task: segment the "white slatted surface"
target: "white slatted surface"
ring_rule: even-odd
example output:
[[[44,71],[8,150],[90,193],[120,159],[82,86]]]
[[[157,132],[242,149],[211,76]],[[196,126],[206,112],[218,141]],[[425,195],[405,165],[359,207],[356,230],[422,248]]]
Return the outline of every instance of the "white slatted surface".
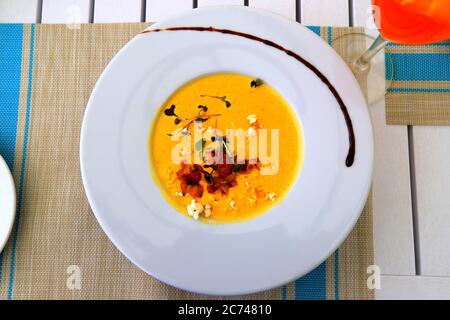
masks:
[[[377,298],[450,298],[450,277],[435,277],[439,276],[449,276],[450,256],[450,213],[450,167],[450,128],[414,127],[414,141],[417,183],[418,222],[420,234],[417,240],[420,244],[422,273],[433,277],[407,276],[415,274],[414,259],[412,221],[409,180],[408,138],[406,128],[401,126],[385,126],[384,102],[381,101],[370,108],[375,134],[374,214],[375,254],[376,263],[382,268],[382,287],[377,293]],[[157,21],[192,8],[193,0],[43,0],[42,11],[42,23],[89,22],[90,15],[95,22],[136,22],[141,20],[144,11],[146,21]],[[355,25],[366,25],[369,18],[368,6],[371,0],[300,0],[301,8],[296,7],[296,0],[248,0],[249,6],[270,10],[294,20],[299,9],[303,23],[313,25],[323,25],[346,26],[350,22],[349,3],[352,3],[353,19]],[[0,0],[0,22],[35,22],[38,15],[38,0]],[[231,4],[244,5],[244,0],[198,0],[198,7],[212,5]]]
[[[36,21],[37,16],[38,4],[38,0],[0,0],[0,23],[32,23]],[[14,1],[14,5],[10,2]]]
[[[151,22],[155,22],[180,13],[193,7],[193,1],[189,0],[172,0],[168,1],[154,0],[146,0],[146,21]]]
[[[210,6],[219,5],[244,5],[244,1],[242,0],[198,0],[198,7]]]
[[[355,25],[363,26],[367,26],[369,20],[372,20],[371,7],[372,0],[357,0],[353,2],[353,6],[352,11],[353,9]]]
[[[374,129],[375,145],[374,179],[373,196],[374,224],[374,238],[375,260],[380,267],[383,274],[392,275],[415,275],[415,263],[410,184],[407,130],[406,126],[387,126],[385,120],[385,103],[381,101],[371,106],[370,112]]]
[[[413,130],[417,195],[418,223],[421,263],[422,275],[437,276],[450,276],[450,127],[414,127]]]
[[[435,277],[413,276],[381,276],[381,289],[377,291],[376,298],[380,300],[394,300],[398,299],[405,300],[435,300],[439,299],[450,300],[450,277]]]
[[[296,20],[296,0],[284,0],[280,1],[266,0],[249,0],[249,6],[251,7],[263,9],[268,10],[286,17],[292,20]]]
[[[301,2],[302,6],[301,11],[301,19],[302,23],[309,25],[319,25],[342,26],[349,26],[349,4],[348,0],[302,0]]]
[[[90,12],[90,0],[43,0],[42,11],[42,23],[85,23],[89,22]]]
[[[138,22],[141,20],[142,0],[95,0],[94,13],[94,22],[100,23],[113,21],[118,22]]]

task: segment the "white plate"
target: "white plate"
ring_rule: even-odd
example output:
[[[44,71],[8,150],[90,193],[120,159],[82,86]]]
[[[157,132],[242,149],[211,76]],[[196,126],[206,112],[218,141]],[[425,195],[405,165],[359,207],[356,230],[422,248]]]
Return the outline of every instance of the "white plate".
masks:
[[[0,252],[2,251],[8,239],[13,226],[14,222],[16,203],[16,196],[15,191],[14,182],[8,167],[1,155],[0,157]]]
[[[356,138],[356,157],[353,166],[346,168],[345,161],[348,149],[348,134],[343,115],[333,95],[311,70],[281,51],[253,40],[218,33],[191,31],[168,31],[138,35],[125,46],[110,63],[100,78],[91,96],[84,119],[81,137],[81,169],[87,196],[98,221],[117,248],[141,269],[164,282],[189,291],[218,295],[246,294],[276,287],[294,280],[315,268],[337,249],[356,223],[365,202],[371,183],[373,156],[372,130],[366,103],[358,85],[351,72],[332,48],[303,26],[268,12],[241,7],[209,7],[195,10],[167,21],[152,25],[152,29],[179,26],[211,26],[243,32],[271,40],[299,54],[318,68],[333,84],[348,107]],[[219,225],[201,224],[177,212],[167,203],[151,177],[147,144],[150,127],[158,108],[177,88],[197,76],[222,71],[239,72],[264,79],[281,92],[294,108],[302,124],[305,146],[304,164],[299,178],[283,202],[264,215],[243,223]]]

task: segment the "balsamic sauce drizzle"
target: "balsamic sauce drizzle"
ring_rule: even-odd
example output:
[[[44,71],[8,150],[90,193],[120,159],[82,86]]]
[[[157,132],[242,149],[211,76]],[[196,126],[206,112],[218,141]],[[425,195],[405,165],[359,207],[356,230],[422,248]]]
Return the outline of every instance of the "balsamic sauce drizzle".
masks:
[[[312,71],[329,89],[337,101],[343,114],[348,131],[349,137],[349,148],[345,163],[347,167],[351,167],[353,165],[355,156],[355,138],[353,126],[351,119],[346,106],[336,89],[320,70],[308,61],[296,53],[283,47],[275,42],[249,34],[228,29],[219,29],[211,27],[171,27],[167,28],[144,30],[141,34],[154,32],[173,31],[190,31],[213,32],[237,36],[259,42],[284,52],[289,56],[300,62]]]

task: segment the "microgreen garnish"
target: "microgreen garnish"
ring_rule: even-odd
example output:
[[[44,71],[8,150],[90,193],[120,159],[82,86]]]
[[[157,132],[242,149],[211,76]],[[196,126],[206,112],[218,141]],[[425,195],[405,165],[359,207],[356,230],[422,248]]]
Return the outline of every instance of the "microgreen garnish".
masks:
[[[171,105],[171,107],[164,110],[164,114],[167,116],[177,116],[175,112],[175,107],[176,107],[175,105]]]
[[[186,118],[178,118],[182,121],[205,121],[209,119],[211,117],[218,117],[223,115],[221,114],[201,114],[203,115],[198,115],[194,117]]]
[[[212,117],[218,117],[222,115],[223,114],[208,114],[202,113],[207,111],[209,109],[205,106],[200,105],[198,108],[201,109],[195,117],[185,118],[179,117],[175,112],[175,105],[172,105],[172,106],[164,110],[164,115],[171,117],[175,117],[174,122],[175,125],[179,125],[181,122],[185,122],[185,123],[182,128],[182,133],[185,135],[189,135],[188,131],[191,125],[195,122],[205,122],[211,118]],[[172,136],[172,133],[167,135]]]
[[[170,137],[179,137],[180,135],[185,136],[189,136],[190,134],[188,130],[184,128],[180,129],[178,129],[172,133],[168,133],[166,134]]]
[[[254,88],[261,86],[263,83],[264,85],[264,81],[258,78],[257,78],[253,80],[252,80],[250,84],[251,87]]]
[[[233,171],[236,172],[237,172],[241,169],[242,165],[243,164],[234,164],[233,167]]]
[[[224,102],[226,107],[228,108],[231,107],[231,103],[228,101],[226,96],[217,96],[205,94],[202,94],[201,97],[207,97],[216,99],[220,100]]]
[[[166,116],[175,117],[174,121],[175,125],[178,125],[181,121],[182,119],[178,117],[178,116],[175,112],[175,105],[171,105],[170,107],[164,110],[164,113]]]
[[[204,177],[207,183],[211,184],[215,182],[214,181],[212,174],[208,172],[204,171]]]
[[[185,130],[187,131],[194,122],[204,122],[208,120],[212,117],[217,117],[222,115],[220,114],[205,114],[203,115],[190,118],[178,118],[179,121],[176,121],[176,124],[178,124],[182,121],[187,121],[187,123],[183,126],[183,130]]]

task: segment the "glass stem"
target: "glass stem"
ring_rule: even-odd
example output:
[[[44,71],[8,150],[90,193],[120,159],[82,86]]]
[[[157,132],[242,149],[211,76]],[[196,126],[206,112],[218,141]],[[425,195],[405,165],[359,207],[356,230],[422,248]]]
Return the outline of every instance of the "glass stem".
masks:
[[[370,62],[375,55],[386,46],[386,45],[389,41],[384,38],[380,35],[375,39],[375,40],[368,50],[365,52],[355,61],[355,65],[363,71],[366,71],[370,66]]]

